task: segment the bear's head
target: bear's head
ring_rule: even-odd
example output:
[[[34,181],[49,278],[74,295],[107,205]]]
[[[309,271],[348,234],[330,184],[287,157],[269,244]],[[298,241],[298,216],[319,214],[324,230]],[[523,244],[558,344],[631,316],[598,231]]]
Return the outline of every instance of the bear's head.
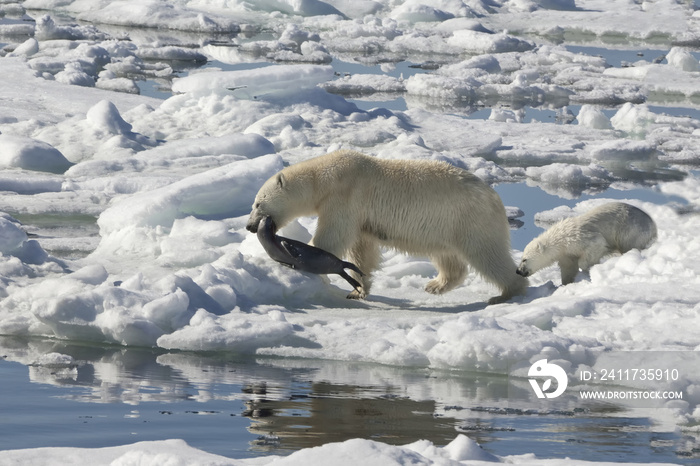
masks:
[[[294,176],[289,176],[283,170],[267,180],[260,189],[256,195],[246,227],[248,231],[256,233],[260,222],[264,217],[269,216],[278,230],[296,218],[310,214],[313,210],[313,205],[310,200],[312,187],[303,181]]]
[[[545,250],[546,249],[545,245],[540,242],[538,237],[536,238],[525,247],[519,266],[516,271],[517,274],[526,277],[543,268],[552,263]]]

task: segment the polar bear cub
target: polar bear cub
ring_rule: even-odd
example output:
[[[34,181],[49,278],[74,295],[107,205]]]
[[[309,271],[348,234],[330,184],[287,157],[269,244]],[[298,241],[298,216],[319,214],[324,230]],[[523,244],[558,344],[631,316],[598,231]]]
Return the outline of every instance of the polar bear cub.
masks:
[[[654,242],[657,236],[657,228],[650,216],[640,209],[625,203],[615,202],[599,206],[582,215],[562,220],[530,242],[525,249],[517,273],[525,277],[558,261],[561,270],[562,284],[566,285],[573,282],[579,270],[586,271],[604,257],[614,253],[623,254],[632,249],[644,249]]]
[[[527,280],[515,273],[516,265],[511,255],[508,219],[501,199],[491,187],[469,172],[443,162],[411,160],[386,160],[347,150],[341,150],[289,166],[265,182],[256,196],[247,226],[248,231],[256,232],[261,219],[269,215],[278,229],[299,216],[318,216],[317,228],[312,241],[313,245],[356,264],[366,275],[352,274],[362,286],[347,297],[356,299],[366,297],[371,288],[371,273],[379,267],[382,245],[408,253],[430,257],[438,271],[438,276],[427,283],[426,291],[436,294],[447,292],[464,282],[468,265],[501,289],[501,295],[490,299],[489,303],[501,302],[526,291]]]

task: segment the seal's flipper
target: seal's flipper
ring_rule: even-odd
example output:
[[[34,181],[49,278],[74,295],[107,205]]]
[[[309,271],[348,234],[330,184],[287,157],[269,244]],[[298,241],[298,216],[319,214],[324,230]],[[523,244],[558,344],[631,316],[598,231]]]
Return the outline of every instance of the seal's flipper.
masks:
[[[343,278],[359,293],[360,289],[362,286],[360,283],[349,275],[343,270],[343,271],[339,272],[338,274]]]
[[[286,238],[282,237],[278,237],[282,246],[291,257],[297,258],[301,258],[302,253],[296,245]]]
[[[342,261],[342,265],[343,269],[348,269],[352,270],[360,275],[361,277],[365,275],[356,265],[350,262],[344,261]]]

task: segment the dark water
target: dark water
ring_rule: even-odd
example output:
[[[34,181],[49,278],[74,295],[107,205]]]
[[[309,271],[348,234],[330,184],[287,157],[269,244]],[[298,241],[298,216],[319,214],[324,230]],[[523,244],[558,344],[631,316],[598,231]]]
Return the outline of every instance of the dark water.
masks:
[[[525,392],[513,387],[513,381],[502,375],[450,372],[340,362],[265,358],[240,358],[230,354],[169,353],[147,349],[94,346],[43,340],[0,337],[0,449],[52,447],[101,447],[123,445],[145,440],[184,439],[193,447],[232,458],[288,454],[299,449],[361,437],[399,445],[425,438],[443,446],[462,433],[480,443],[486,451],[499,455],[534,453],[541,458],[572,458],[599,461],[696,463],[697,438],[675,431],[665,432],[634,409],[625,412],[610,404],[577,409],[517,408],[527,405],[527,396],[512,395]],[[73,356],[73,367],[36,366],[33,362],[49,351]]]

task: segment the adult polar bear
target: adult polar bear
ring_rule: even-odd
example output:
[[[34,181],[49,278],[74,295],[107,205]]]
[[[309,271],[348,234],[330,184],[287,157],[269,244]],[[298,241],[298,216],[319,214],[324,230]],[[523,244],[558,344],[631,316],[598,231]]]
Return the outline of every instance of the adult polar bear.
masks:
[[[360,291],[353,291],[348,298],[366,298],[371,286],[371,273],[378,268],[381,257],[380,246],[387,246],[407,253],[429,256],[438,270],[438,276],[428,282],[425,289],[432,294],[442,294],[461,284],[467,275],[467,264],[471,266],[485,278],[500,288],[502,294],[490,299],[489,304],[498,303],[525,292],[527,280],[515,273],[516,265],[510,254],[510,237],[508,221],[501,199],[493,189],[471,173],[443,162],[408,160],[384,160],[347,150],[340,150],[287,167],[266,181],[256,196],[247,226],[248,231],[256,232],[261,219],[269,215],[278,229],[297,217],[318,215],[317,229],[312,240],[313,245],[353,262],[365,273],[364,277],[352,273],[362,285]]]

